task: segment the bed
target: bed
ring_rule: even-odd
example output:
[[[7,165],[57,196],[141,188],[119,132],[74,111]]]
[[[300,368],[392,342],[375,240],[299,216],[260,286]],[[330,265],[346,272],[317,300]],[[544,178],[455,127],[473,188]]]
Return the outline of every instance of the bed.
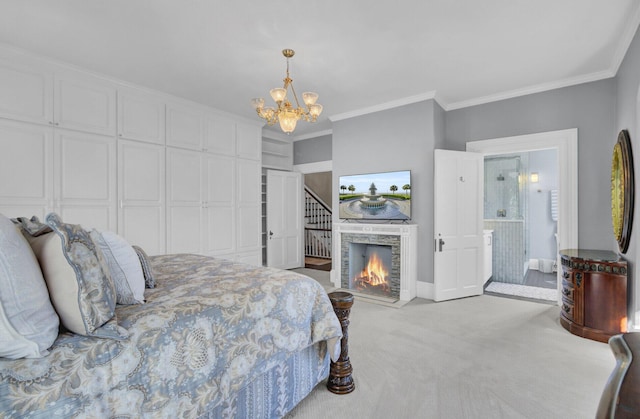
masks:
[[[16,359],[0,358],[0,416],[41,418],[60,417],[245,418],[270,418],[283,416],[328,376],[330,358],[337,359],[340,351],[341,326],[321,285],[312,279],[294,272],[254,266],[193,254],[148,256],[146,269],[153,273],[154,287],[144,289],[144,304],[115,305],[115,314],[104,326],[112,326],[113,337],[81,335],[61,328],[46,356]]]

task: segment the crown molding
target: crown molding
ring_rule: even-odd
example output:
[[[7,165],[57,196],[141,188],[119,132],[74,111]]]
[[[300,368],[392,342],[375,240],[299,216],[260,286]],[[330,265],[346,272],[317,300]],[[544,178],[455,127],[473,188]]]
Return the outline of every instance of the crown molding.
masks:
[[[294,136],[293,139],[294,142],[297,141],[309,139],[316,138],[321,136],[332,135],[333,131],[330,129],[326,129],[328,130],[324,130],[305,134],[302,134],[298,136]]]
[[[444,110],[448,111],[509,99],[571,86],[600,80],[615,77],[616,74],[610,69],[603,71],[557,81],[531,86],[525,88],[508,91],[486,96],[448,104],[447,106],[443,106]]]
[[[613,57],[610,69],[614,75],[618,72],[619,68],[622,63],[632,41],[640,24],[640,3],[637,3],[635,12],[629,15],[629,17],[623,33],[619,40],[618,44]]]
[[[431,91],[421,94],[403,98],[373,106],[356,110],[330,116],[329,121],[333,122],[377,112],[394,108],[427,100],[436,99],[436,91]]]

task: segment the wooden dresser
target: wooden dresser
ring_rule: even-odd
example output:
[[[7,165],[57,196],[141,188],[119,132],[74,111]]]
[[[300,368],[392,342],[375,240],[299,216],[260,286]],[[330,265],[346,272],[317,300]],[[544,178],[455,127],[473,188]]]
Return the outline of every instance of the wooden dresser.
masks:
[[[562,268],[562,303],[560,317],[560,322],[565,329],[576,335],[606,343],[611,336],[627,332],[627,262],[614,252],[598,250],[568,249],[560,251]]]

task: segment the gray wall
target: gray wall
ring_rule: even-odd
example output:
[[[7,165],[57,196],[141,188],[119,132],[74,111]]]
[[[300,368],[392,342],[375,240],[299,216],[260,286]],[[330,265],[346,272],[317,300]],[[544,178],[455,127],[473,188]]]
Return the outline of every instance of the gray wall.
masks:
[[[640,326],[640,285],[637,280],[640,276],[640,248],[637,244],[640,225],[640,215],[637,210],[640,203],[640,132],[638,124],[639,109],[637,104],[640,82],[640,34],[637,31],[616,77],[617,85],[617,118],[615,122],[615,129],[607,139],[606,144],[611,150],[614,146],[618,132],[623,129],[628,129],[631,140],[634,164],[636,189],[635,194],[635,208],[634,221],[632,228],[630,245],[625,257],[629,261],[631,275],[630,288],[631,300],[630,319],[636,326]],[[610,242],[615,243],[613,235],[609,234]],[[610,244],[614,248],[615,244]]]
[[[332,135],[325,135],[305,140],[301,140],[293,142],[293,165],[312,163],[332,160]]]
[[[334,122],[333,127],[333,183],[334,191],[338,191],[339,176],[344,175],[403,170],[411,170],[412,202],[412,223],[418,225],[418,281],[433,282],[433,152],[436,141],[434,122],[438,113],[437,106],[433,100],[429,100],[397,108]],[[338,208],[338,193],[333,193],[333,207]],[[334,222],[339,222],[337,211],[334,211]],[[443,122],[441,116],[438,125]]]
[[[332,207],[332,172],[317,172],[317,173],[304,174],[304,184],[310,189],[331,209]]]
[[[552,220],[551,213],[551,198],[550,191],[558,188],[557,159],[557,150],[542,150],[529,153],[528,168],[529,173],[539,173],[539,183],[527,183],[529,197],[528,204],[530,251],[529,259],[537,259],[541,258],[555,260],[557,255],[555,234],[557,230],[557,222]]]
[[[579,247],[587,249],[613,249],[611,241],[612,235],[610,205],[610,168],[612,148],[616,135],[614,126],[616,113],[616,79],[608,79],[505,100],[446,112],[446,149],[465,150],[465,142],[573,128],[578,128],[579,222]]]

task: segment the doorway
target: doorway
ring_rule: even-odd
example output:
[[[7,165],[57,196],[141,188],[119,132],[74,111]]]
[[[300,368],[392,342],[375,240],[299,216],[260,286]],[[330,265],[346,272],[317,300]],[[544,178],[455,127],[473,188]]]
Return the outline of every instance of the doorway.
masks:
[[[307,226],[312,229],[319,228],[325,228],[327,224],[331,229],[332,219],[330,215],[327,223],[322,220],[323,227],[312,226],[308,225],[316,223],[318,217],[307,217],[307,206],[316,207],[315,203],[308,202],[307,193],[305,190],[304,204],[305,210],[303,215],[305,227],[305,267],[311,269],[325,271],[331,270],[332,264],[331,252],[333,251],[331,241],[332,231],[311,231],[307,232]],[[333,195],[332,161],[322,161],[318,162],[294,165],[293,169],[303,174],[305,189],[308,184],[313,193],[314,197],[310,197],[310,201],[321,200],[330,211],[332,205]],[[313,241],[313,248],[311,254],[307,255],[307,235],[312,236],[320,235],[317,240]],[[312,210],[312,214],[320,215],[320,218],[326,218],[319,213],[325,213],[320,209],[317,211]],[[319,255],[314,255],[315,251],[326,247],[330,247],[324,251],[320,251]]]
[[[500,295],[508,295],[551,302],[556,301],[557,279],[557,223],[558,219],[557,202],[558,196],[557,149],[540,150],[488,156],[484,157],[484,230],[490,235],[492,244],[491,277],[485,285],[485,292]]]
[[[467,151],[482,153],[486,157],[522,153],[543,150],[555,150],[557,154],[557,162],[556,166],[558,175],[557,184],[557,250],[578,247],[578,190],[577,183],[578,175],[577,158],[577,129],[564,130],[469,142],[467,144]],[[561,299],[559,287],[561,283],[559,269],[556,273],[556,302],[560,305]],[[557,265],[559,259],[556,253],[555,261]]]

